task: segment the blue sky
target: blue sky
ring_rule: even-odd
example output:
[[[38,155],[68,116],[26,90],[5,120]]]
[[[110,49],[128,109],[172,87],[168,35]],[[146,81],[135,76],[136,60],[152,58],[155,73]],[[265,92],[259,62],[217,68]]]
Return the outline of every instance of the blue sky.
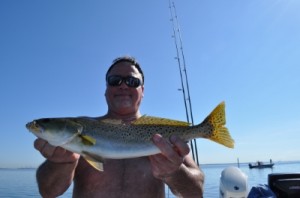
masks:
[[[143,114],[182,120],[186,120],[182,94],[179,90],[180,80],[174,43],[168,1],[141,1],[137,0],[121,1],[81,1],[73,0],[57,1],[17,1],[2,0],[0,4],[0,89],[1,93],[0,108],[0,117],[2,129],[0,141],[0,167],[37,167],[44,159],[33,147],[34,136],[27,131],[24,124],[34,119],[44,117],[83,116],[97,116],[105,114],[107,109],[104,97],[105,84],[104,77],[107,69],[113,59],[122,55],[133,55],[138,59],[145,73],[145,95],[141,108]],[[175,1],[183,43],[195,123],[201,122],[219,102],[226,101],[227,125],[236,143],[234,149],[229,149],[210,141],[202,139],[197,139],[200,164],[213,163],[236,162],[238,157],[241,163],[259,160],[268,161],[271,157],[273,161],[288,160],[300,160],[300,103],[299,79],[300,69],[300,1],[296,0],[206,1]]]

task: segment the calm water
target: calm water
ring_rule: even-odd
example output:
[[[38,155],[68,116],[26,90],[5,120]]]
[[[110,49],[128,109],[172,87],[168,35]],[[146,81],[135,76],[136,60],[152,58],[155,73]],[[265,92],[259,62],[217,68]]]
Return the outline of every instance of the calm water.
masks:
[[[0,169],[0,197],[11,198],[17,198],[36,197],[40,197],[35,180],[35,169]],[[242,164],[240,168],[245,173],[248,175],[248,179],[249,187],[254,186],[258,184],[267,184],[268,174],[273,173],[281,173],[296,172],[300,172],[300,162],[291,162],[287,163],[275,163],[274,169],[249,169],[247,164]],[[205,190],[204,197],[213,198],[218,197],[219,185],[219,180],[222,170],[231,165],[225,164],[220,164],[216,165],[203,165],[202,168],[206,176],[205,181]],[[61,198],[67,198],[71,197],[71,193],[72,189],[70,188]],[[167,191],[166,193],[170,198],[174,196]]]

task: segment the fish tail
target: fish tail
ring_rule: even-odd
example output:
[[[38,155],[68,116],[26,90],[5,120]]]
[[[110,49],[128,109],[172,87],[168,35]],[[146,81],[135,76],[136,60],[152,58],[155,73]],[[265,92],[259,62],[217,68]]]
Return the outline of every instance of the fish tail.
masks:
[[[205,136],[204,137],[223,145],[230,148],[234,148],[234,140],[232,139],[228,130],[225,126],[226,122],[225,111],[225,104],[226,103],[222,102],[212,111],[210,115],[208,115],[206,119],[199,125],[203,130],[205,134]]]

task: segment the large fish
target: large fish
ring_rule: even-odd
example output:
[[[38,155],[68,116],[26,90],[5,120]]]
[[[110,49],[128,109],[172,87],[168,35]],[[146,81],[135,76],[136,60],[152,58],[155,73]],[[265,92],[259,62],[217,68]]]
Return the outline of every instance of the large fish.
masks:
[[[28,123],[26,126],[34,135],[49,142],[52,146],[59,146],[73,152],[81,154],[92,166],[99,170],[103,170],[102,163],[105,159],[120,159],[147,156],[159,153],[161,151],[152,143],[152,138],[154,134],[160,134],[167,139],[172,135],[176,135],[186,141],[196,138],[206,138],[212,140],[230,148],[234,148],[234,142],[225,126],[225,105],[222,101],[201,124],[193,126],[186,122],[172,120],[163,118],[147,116],[143,116],[130,124],[125,124],[120,120],[108,119],[100,120],[93,118],[86,117],[66,118],[48,118],[38,119]]]

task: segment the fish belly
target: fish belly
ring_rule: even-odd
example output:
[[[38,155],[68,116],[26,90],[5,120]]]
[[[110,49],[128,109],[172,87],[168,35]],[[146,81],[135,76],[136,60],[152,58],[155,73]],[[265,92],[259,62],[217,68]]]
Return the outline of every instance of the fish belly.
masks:
[[[85,146],[77,144],[70,143],[63,146],[65,149],[81,154],[85,153],[89,153],[102,158],[107,159],[118,159],[133,158],[152,155],[159,153],[160,153],[160,151],[152,142],[134,143],[130,143],[116,142],[101,140],[97,140],[96,144],[91,146]]]

